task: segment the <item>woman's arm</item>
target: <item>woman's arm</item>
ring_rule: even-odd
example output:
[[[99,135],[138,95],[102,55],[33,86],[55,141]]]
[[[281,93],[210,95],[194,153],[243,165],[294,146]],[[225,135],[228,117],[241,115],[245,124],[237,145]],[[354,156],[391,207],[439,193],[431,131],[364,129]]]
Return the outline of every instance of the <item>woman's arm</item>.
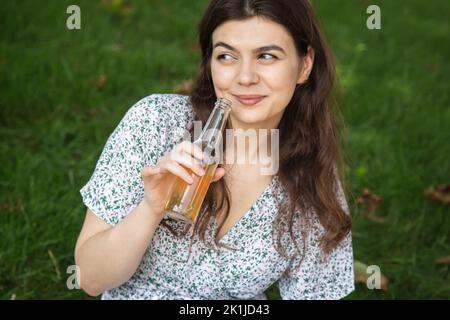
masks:
[[[166,200],[174,177],[180,177],[190,184],[191,174],[185,169],[188,168],[200,176],[205,173],[200,161],[204,158],[203,152],[199,147],[188,141],[183,141],[170,152],[159,159],[155,167],[144,167],[141,172],[144,186],[144,196],[139,205],[116,225],[112,227],[88,210],[84,224],[75,248],[75,260],[80,269],[80,285],[83,290],[90,295],[96,296],[109,289],[116,287],[129,280],[137,269],[144,254],[153,237],[155,231],[164,216]],[[225,173],[224,168],[218,168],[215,172],[212,182],[219,180]]]
[[[116,287],[129,280],[136,271],[145,252],[153,237],[155,230],[163,218],[162,214],[154,214],[147,201],[143,199],[138,206],[119,223],[113,227],[100,219],[88,209],[86,215],[84,223],[75,248],[75,262],[80,269],[79,280],[81,288],[89,295],[96,296],[109,289]]]

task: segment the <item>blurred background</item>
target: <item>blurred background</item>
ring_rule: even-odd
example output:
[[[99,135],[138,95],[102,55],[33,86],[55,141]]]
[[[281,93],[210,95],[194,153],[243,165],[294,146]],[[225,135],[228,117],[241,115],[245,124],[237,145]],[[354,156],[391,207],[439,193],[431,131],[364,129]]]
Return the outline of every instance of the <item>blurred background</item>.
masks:
[[[141,98],[153,93],[187,93],[199,63],[200,52],[196,43],[197,24],[209,1],[203,0],[140,1],[136,0],[78,1],[2,0],[0,7],[0,299],[92,299],[80,290],[67,288],[67,268],[74,264],[73,251],[86,211],[78,191],[89,179],[107,139],[127,110]],[[450,2],[439,0],[378,1],[360,0],[312,0],[335,54],[342,93],[341,107],[345,122],[344,142],[349,206],[354,217],[353,236],[357,290],[346,299],[448,299],[450,295],[450,160],[450,110],[449,83],[450,31],[449,24]],[[382,273],[381,290],[369,290],[366,284],[367,266],[378,265]],[[81,10],[81,30],[69,30],[66,26],[67,6],[77,4]],[[373,3],[381,8],[381,30],[368,30],[366,8]],[[270,299],[280,299],[276,288],[268,289]]]

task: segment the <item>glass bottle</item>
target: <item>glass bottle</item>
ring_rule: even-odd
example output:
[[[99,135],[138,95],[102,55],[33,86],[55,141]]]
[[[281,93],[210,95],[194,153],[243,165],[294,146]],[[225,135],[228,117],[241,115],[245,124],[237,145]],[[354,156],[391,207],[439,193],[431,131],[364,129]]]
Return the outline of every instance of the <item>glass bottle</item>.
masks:
[[[190,168],[185,168],[189,173],[193,179],[193,183],[189,184],[181,178],[177,176],[171,186],[165,207],[166,215],[176,220],[180,220],[189,223],[194,223],[198,215],[203,202],[221,158],[218,150],[221,150],[222,134],[231,109],[231,101],[224,98],[218,98],[212,111],[199,137],[193,143],[201,148],[204,155],[204,159],[202,163],[205,174],[202,176],[197,176]]]

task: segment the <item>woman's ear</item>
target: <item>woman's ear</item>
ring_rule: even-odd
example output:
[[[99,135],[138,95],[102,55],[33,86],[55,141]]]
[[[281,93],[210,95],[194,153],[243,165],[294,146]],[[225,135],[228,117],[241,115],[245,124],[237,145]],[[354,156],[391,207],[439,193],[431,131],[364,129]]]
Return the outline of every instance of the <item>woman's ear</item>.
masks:
[[[313,67],[314,63],[315,52],[314,49],[309,46],[308,47],[308,51],[306,55],[302,58],[299,77],[297,83],[298,85],[302,84],[307,81],[309,77]]]

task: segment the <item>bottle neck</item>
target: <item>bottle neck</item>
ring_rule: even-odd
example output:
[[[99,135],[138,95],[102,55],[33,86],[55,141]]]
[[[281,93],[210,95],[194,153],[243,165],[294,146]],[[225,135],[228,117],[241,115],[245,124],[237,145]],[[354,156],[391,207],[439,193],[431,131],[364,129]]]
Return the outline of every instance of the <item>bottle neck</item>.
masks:
[[[222,136],[229,114],[231,110],[231,102],[223,98],[219,98],[216,103],[214,108],[209,117],[200,135],[196,140],[195,144],[199,145],[202,149],[205,152],[214,158],[219,155],[212,151],[218,149],[222,140]],[[208,162],[212,160],[210,159]]]
[[[231,103],[228,99],[222,98],[218,98],[215,104],[214,108],[205,124],[205,125],[199,138],[197,139],[199,140],[213,144],[215,144],[218,135],[221,135],[231,110]]]
[[[230,108],[216,106],[211,113],[198,139],[204,141],[212,142],[215,136],[222,132],[225,127],[229,114],[231,110]]]

